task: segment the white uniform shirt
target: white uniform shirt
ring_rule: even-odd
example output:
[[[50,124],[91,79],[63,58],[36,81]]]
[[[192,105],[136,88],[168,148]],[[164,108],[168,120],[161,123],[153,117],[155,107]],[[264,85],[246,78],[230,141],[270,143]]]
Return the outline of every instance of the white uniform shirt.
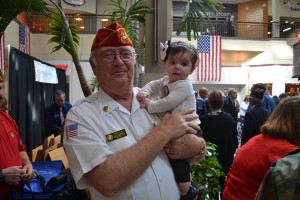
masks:
[[[134,87],[134,94],[131,113],[121,105],[108,96],[105,92],[101,90],[85,99],[69,111],[66,120],[66,124],[64,138],[64,145],[69,162],[72,174],[78,189],[90,189],[92,200],[105,200],[103,199],[117,200],[175,200],[180,198],[180,194],[174,178],[173,172],[171,168],[167,157],[163,151],[155,158],[151,164],[137,180],[114,196],[110,198],[106,198],[98,191],[89,184],[83,175],[91,170],[96,166],[104,162],[107,157],[112,154],[121,151],[130,147],[146,135],[153,128],[153,124],[158,120],[157,117],[149,115],[145,109],[140,108],[139,103],[136,98],[137,91]],[[122,133],[126,132],[126,136],[107,142],[107,137],[109,141],[118,130]]]
[[[161,79],[152,81],[146,84],[142,89],[142,90],[147,92],[151,95],[159,92],[159,99],[152,100],[149,102],[148,109],[149,113],[158,113],[170,111],[174,113],[190,108],[194,108],[196,114],[196,101],[192,84],[189,79],[183,80],[179,80],[175,82],[171,83],[169,78],[170,77],[166,76]],[[200,120],[198,119],[193,121],[196,125],[200,124]]]

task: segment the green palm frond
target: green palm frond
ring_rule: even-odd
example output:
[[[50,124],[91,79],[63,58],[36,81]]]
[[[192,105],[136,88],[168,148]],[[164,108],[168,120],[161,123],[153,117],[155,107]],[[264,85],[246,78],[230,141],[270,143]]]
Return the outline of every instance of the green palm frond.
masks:
[[[49,41],[47,42],[56,44],[53,48],[51,53],[57,51],[62,48],[64,48],[67,52],[71,54],[72,52],[72,45],[74,45],[75,50],[79,44],[79,37],[77,33],[76,32],[77,27],[75,24],[75,18],[79,16],[80,15],[75,15],[68,19],[67,18],[69,26],[68,27],[64,25],[64,20],[61,16],[56,13],[52,13],[51,16],[52,20],[49,26],[49,31],[50,29],[49,35],[53,36],[49,39]],[[71,32],[72,37],[70,38],[67,37],[68,33],[68,31],[72,31]]]
[[[53,47],[52,52],[58,51],[59,49],[64,48],[68,53],[72,55],[74,49],[77,49],[77,45],[79,45],[79,37],[76,31],[77,28],[75,22],[75,18],[79,16],[80,15],[75,15],[69,18],[67,18],[59,12],[52,12],[50,16],[52,20],[49,26],[49,31],[50,29],[49,35],[53,36],[47,42],[57,44]]]
[[[105,12],[110,14],[111,16],[112,14],[112,20],[114,21],[118,21],[125,29],[128,35],[131,39],[133,42],[133,44],[138,54],[139,36],[139,32],[138,23],[141,22],[145,22],[145,15],[153,12],[153,9],[152,9],[144,4],[144,0],[139,0],[132,4],[131,0],[111,0],[109,5],[113,8],[105,11]]]
[[[76,32],[76,26],[75,21],[76,15],[67,19],[62,8],[61,0],[46,0],[48,1],[40,0],[0,0],[0,37],[2,36],[1,32],[3,32],[12,20],[16,18],[18,14],[22,12],[26,12],[30,14],[39,14],[51,18],[52,20],[50,27],[50,35],[53,36],[49,39],[49,43],[54,43],[55,45],[52,52],[54,52],[62,48],[64,48],[72,57],[78,76],[81,86],[83,92],[86,97],[92,94],[89,87],[80,64],[77,50],[77,46],[79,43],[79,37]]]
[[[210,22],[209,18],[211,18],[206,14],[209,12],[217,12],[217,8],[224,8],[224,6],[214,0],[185,0],[186,3],[187,1],[185,12],[176,34],[177,36],[181,35],[179,34],[185,30],[186,30],[188,40],[191,40],[192,32],[195,40],[196,39],[197,39],[199,35],[199,29],[201,32],[200,24],[204,25],[208,27],[210,26]]]

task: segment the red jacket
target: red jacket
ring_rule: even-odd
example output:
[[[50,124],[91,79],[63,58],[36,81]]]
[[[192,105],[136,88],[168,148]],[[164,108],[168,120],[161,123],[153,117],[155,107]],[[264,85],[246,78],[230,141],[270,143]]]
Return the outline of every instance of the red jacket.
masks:
[[[271,138],[270,136],[259,134],[251,139],[238,150],[236,156],[225,181],[225,185],[223,195],[223,200],[253,200],[266,173],[269,168],[272,164],[276,160],[288,152],[298,148],[298,147],[288,142],[287,140],[275,138]]]
[[[5,111],[1,109],[0,112],[0,153],[0,169],[2,169],[13,166],[22,166],[22,162],[21,161],[19,152],[25,151],[26,147],[23,144],[19,135],[19,133],[17,125],[13,119],[13,118],[8,115]],[[8,195],[9,191],[13,186],[10,185],[6,183],[0,183],[0,197],[6,195]]]

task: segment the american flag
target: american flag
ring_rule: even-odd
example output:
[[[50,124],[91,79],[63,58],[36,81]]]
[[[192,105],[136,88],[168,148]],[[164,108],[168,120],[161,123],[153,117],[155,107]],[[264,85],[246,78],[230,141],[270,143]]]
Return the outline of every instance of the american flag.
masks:
[[[220,81],[221,79],[221,36],[217,36],[203,35],[198,38],[198,42],[199,62],[199,66],[197,70],[197,80],[202,81]]]
[[[78,135],[78,123],[73,123],[75,124],[67,125],[66,130],[67,138],[73,137]]]
[[[5,60],[5,50],[4,37],[4,33],[2,33],[4,32],[0,33],[1,40],[0,49],[0,71],[3,75],[4,74]]]
[[[19,50],[30,55],[30,33],[29,28],[25,25],[21,23],[19,25]]]

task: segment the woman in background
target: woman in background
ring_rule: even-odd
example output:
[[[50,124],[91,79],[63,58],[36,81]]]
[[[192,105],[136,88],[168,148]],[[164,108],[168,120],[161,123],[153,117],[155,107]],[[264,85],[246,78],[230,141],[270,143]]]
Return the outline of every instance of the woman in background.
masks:
[[[227,174],[232,163],[234,158],[234,154],[236,151],[238,145],[236,124],[231,114],[221,111],[223,104],[224,100],[222,92],[215,90],[209,94],[208,98],[208,102],[212,111],[200,118],[201,122],[200,126],[203,133],[203,137],[205,140],[217,145],[217,155],[218,161],[222,166],[224,174]],[[224,178],[219,180],[222,188],[224,184]]]
[[[299,148],[300,144],[300,114],[300,96],[296,96],[294,97],[289,97],[280,102],[260,130],[262,134],[257,135],[252,138],[238,150],[232,165],[225,181],[225,186],[222,200],[253,200],[266,173],[271,165],[283,155],[295,149]]]

